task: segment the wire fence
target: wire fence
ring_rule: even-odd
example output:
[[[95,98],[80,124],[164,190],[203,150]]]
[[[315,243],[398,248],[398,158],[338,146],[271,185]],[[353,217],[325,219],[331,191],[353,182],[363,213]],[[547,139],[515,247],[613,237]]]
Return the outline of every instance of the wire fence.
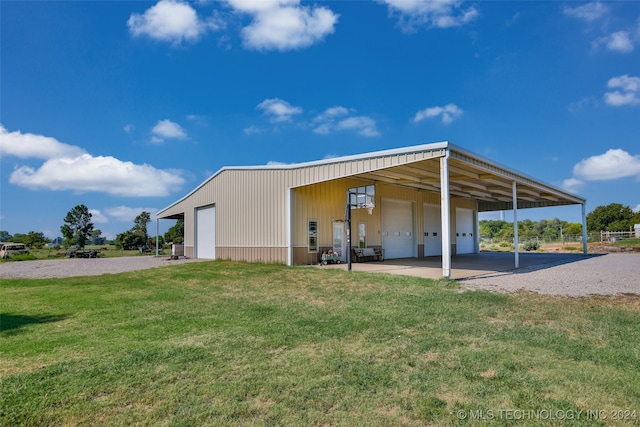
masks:
[[[577,243],[582,244],[583,234],[558,234],[556,235],[534,236],[519,236],[519,243],[522,244],[531,241],[536,241],[539,245],[560,244],[573,244]],[[637,231],[621,232],[612,232],[603,231],[587,233],[587,243],[615,243],[622,240],[636,238],[640,238]],[[480,246],[503,245],[509,245],[513,246],[514,241],[514,237],[494,237],[480,236]]]
[[[635,231],[623,232],[614,232],[604,231],[600,232],[600,241],[604,243],[614,243],[620,240],[628,239],[633,238],[640,238],[640,229]]]
[[[578,243],[582,244],[583,234],[570,235],[562,234],[556,235],[534,236],[519,236],[519,244],[530,241],[535,241],[541,245],[546,244],[567,244]],[[508,244],[513,245],[514,241],[513,237],[492,238],[484,236],[480,236],[480,245],[495,245]],[[587,233],[587,242],[600,242],[601,237],[600,233]]]

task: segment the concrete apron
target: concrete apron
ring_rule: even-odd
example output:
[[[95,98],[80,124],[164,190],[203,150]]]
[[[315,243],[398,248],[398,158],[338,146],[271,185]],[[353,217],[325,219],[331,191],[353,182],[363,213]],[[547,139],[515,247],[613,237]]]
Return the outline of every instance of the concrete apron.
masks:
[[[420,259],[416,258],[394,259],[378,262],[352,263],[352,271],[375,272],[404,275],[433,279],[438,279],[442,277],[442,270],[441,257],[427,257]],[[506,271],[515,270],[515,262],[514,253],[486,253],[452,256],[451,278],[460,279]],[[519,253],[519,270],[525,269],[550,267],[554,265],[577,261],[585,258],[584,254],[564,253],[525,253]],[[332,268],[347,269],[347,263],[341,264],[329,264],[320,268]]]

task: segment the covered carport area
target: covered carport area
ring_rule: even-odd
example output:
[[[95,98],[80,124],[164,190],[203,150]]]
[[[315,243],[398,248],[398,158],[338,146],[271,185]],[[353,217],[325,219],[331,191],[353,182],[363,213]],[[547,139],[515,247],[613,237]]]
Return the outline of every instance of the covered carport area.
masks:
[[[393,185],[440,193],[441,249],[441,271],[438,277],[452,277],[453,257],[456,253],[456,240],[460,239],[461,235],[453,235],[451,201],[452,196],[475,200],[477,204],[476,219],[479,212],[512,211],[514,220],[514,243],[515,251],[511,255],[511,268],[520,268],[521,258],[518,248],[518,209],[576,205],[581,206],[583,253],[587,255],[586,222],[586,200],[549,184],[506,167],[484,158],[450,143],[445,142],[423,146],[435,152],[440,151],[433,158],[416,162],[408,162],[355,175],[361,178]],[[476,222],[473,242],[475,254],[479,252],[478,226]]]

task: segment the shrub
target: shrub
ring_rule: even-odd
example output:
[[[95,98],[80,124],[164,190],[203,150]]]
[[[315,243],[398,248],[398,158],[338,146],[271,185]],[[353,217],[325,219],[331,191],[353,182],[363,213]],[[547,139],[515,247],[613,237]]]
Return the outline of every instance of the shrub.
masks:
[[[30,254],[19,254],[10,256],[9,260],[10,259],[12,261],[26,261],[33,260],[37,259],[34,255],[29,253]]]
[[[526,241],[523,245],[523,249],[526,251],[535,251],[539,249],[540,247],[540,243],[536,240],[528,240],[530,241]]]
[[[512,245],[508,242],[503,241],[501,242],[500,242],[499,246],[504,248],[509,247]]]

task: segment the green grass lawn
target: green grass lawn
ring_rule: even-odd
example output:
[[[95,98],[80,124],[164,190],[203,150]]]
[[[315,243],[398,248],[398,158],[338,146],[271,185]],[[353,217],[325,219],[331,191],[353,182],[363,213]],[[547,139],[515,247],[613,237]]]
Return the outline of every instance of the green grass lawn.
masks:
[[[464,292],[454,282],[316,268],[214,261],[170,266],[138,272],[104,276],[37,280],[11,279],[1,281],[0,354],[0,425],[151,425],[300,425],[387,426],[410,425],[619,425],[612,417],[638,418],[640,409],[640,298],[634,296],[569,299],[526,294],[502,295],[482,291]],[[573,416],[571,420],[548,422],[548,410],[557,417]],[[529,419],[514,421],[522,413],[506,411],[529,411]],[[595,414],[608,416],[596,421]]]
[[[616,246],[628,247],[629,246],[635,247],[636,246],[640,246],[640,238],[627,238],[629,239],[624,239],[616,241],[613,245]]]

